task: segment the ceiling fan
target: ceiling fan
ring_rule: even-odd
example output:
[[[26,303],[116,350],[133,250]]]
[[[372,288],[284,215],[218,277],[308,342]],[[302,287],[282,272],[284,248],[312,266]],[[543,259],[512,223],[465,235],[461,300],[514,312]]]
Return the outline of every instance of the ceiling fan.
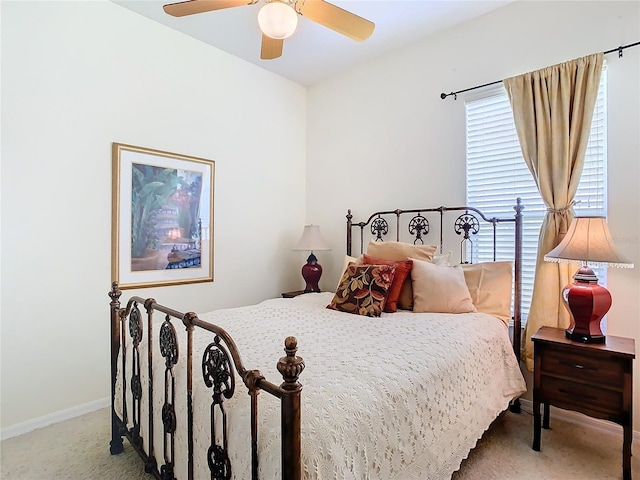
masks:
[[[297,25],[297,14],[357,41],[364,41],[372,34],[375,26],[372,22],[323,0],[264,0],[265,4],[258,13],[258,20],[262,34],[261,59],[275,59],[282,55],[284,39],[293,34]],[[255,4],[262,0],[188,0],[164,5],[163,9],[167,14],[178,17],[235,7]]]

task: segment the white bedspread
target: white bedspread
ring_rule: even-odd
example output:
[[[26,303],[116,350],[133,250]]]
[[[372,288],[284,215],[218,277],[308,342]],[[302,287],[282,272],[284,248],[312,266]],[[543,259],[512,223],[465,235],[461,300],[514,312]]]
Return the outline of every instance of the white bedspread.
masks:
[[[418,314],[409,312],[385,313],[379,318],[362,317],[326,309],[332,293],[302,295],[292,299],[272,299],[250,307],[220,310],[200,315],[201,319],[224,327],[236,341],[246,368],[259,369],[268,380],[279,385],[282,380],[276,368],[277,359],[284,354],[284,338],[293,334],[298,340],[298,355],[304,357],[306,368],[299,379],[302,384],[302,447],[304,479],[422,479],[448,479],[498,414],[506,408],[510,400],[522,394],[526,388],[503,321],[484,314]],[[234,479],[250,479],[250,448],[249,395],[238,376],[235,396],[224,404],[228,413],[229,449]],[[209,417],[211,394],[205,387],[200,372],[201,353],[212,340],[211,334],[195,335],[194,378],[195,478],[210,478],[206,457],[210,434]],[[280,426],[279,401],[263,392],[260,397],[259,453],[261,478],[267,480],[280,478]],[[157,346],[158,325],[154,331],[154,353],[158,366],[154,371],[155,411],[160,412],[164,393],[164,365]],[[186,478],[186,429],[179,424],[176,445],[177,479]],[[178,421],[186,418],[184,362],[177,365],[176,382]],[[159,463],[163,463],[162,425],[159,420],[155,424],[155,453]],[[147,432],[146,402],[147,390],[143,388],[142,436]],[[179,335],[184,338],[184,327],[175,322]],[[142,376],[146,386],[146,367],[143,362]],[[187,351],[181,342],[181,356]],[[141,349],[144,362],[146,351]]]

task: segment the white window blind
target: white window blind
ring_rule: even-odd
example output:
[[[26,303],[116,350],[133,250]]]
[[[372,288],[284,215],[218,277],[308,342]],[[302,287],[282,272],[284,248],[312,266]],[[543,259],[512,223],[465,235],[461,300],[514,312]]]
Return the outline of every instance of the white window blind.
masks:
[[[508,98],[503,88],[498,92],[494,91],[486,96],[466,102],[466,132],[467,204],[478,208],[486,214],[497,217],[512,216],[516,198],[520,197],[525,207],[523,214],[523,263],[522,304],[523,320],[527,317],[531,300],[539,234],[546,209],[530,172],[523,159]],[[606,119],[606,68],[603,68],[582,175],[575,199],[577,203],[574,208],[577,215],[606,215],[606,154],[607,148]],[[478,236],[473,245],[473,262],[493,260],[492,241],[492,228],[486,227],[480,230]],[[513,259],[513,237],[505,233],[514,230],[512,225],[498,226],[497,260]],[[606,282],[606,268],[594,268],[602,285]]]

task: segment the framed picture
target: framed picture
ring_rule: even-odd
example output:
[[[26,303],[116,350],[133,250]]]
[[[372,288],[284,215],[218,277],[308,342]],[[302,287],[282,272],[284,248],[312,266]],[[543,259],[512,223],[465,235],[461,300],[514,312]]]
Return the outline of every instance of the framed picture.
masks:
[[[213,281],[213,222],[215,161],[118,143],[112,143],[112,280],[118,282],[121,289],[171,285]]]

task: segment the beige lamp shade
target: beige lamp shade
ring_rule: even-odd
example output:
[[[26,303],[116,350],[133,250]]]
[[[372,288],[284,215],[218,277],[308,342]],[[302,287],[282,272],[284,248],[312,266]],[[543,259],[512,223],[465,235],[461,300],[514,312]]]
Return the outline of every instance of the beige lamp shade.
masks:
[[[604,216],[579,216],[574,218],[564,238],[558,246],[545,255],[545,261],[568,263],[572,261],[578,261],[586,264],[605,265],[616,267],[629,268],[635,267],[632,263],[620,257],[615,247]]]
[[[300,251],[326,251],[331,250],[323,238],[320,232],[320,227],[317,225],[305,225],[302,235],[297,245],[293,250]]]

